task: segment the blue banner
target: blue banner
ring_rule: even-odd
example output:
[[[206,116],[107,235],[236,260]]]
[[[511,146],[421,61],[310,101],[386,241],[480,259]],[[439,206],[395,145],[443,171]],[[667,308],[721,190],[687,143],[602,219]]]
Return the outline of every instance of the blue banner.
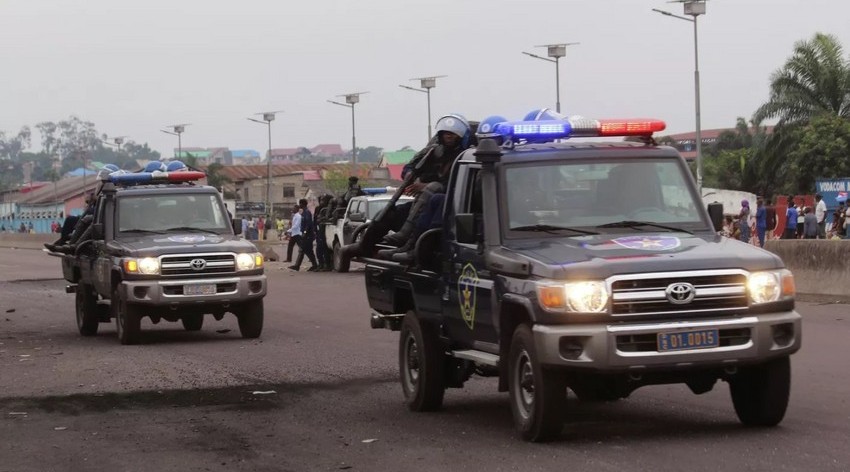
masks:
[[[850,191],[850,178],[838,178],[836,179],[822,179],[816,180],[816,193],[820,193],[827,206],[828,212],[827,221],[832,222],[832,214],[838,207],[840,202],[846,200]]]

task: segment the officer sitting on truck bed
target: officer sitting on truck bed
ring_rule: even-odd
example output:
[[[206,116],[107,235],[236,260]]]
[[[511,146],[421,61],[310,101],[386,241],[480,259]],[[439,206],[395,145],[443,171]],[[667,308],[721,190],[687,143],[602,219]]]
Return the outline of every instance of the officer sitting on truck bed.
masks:
[[[462,151],[469,147],[472,136],[470,125],[463,116],[456,114],[442,116],[436,123],[436,139],[415,155],[402,171],[402,177],[405,181],[414,180],[403,189],[406,195],[418,196],[413,203],[396,206],[389,205],[377,216],[366,230],[359,242],[347,245],[343,249],[343,257],[371,256],[374,251],[374,247],[378,240],[390,230],[396,228],[396,232],[384,238],[386,244],[401,246],[393,250],[382,251],[379,255],[388,258],[397,253],[406,253],[414,248],[415,242],[414,234],[418,218],[433,196],[444,192],[452,164]]]

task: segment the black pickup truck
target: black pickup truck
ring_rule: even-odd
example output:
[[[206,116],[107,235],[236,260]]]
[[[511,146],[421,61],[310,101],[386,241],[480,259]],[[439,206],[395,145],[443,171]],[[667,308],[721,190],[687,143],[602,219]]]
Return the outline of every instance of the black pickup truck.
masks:
[[[543,441],[560,435],[568,387],[583,401],[615,401],[646,385],[684,383],[697,395],[710,391],[718,380],[728,382],[736,415],[746,425],[774,426],[784,418],[790,391],[790,356],[801,346],[801,318],[794,308],[794,279],[777,256],[751,245],[718,236],[721,212],[704,207],[688,166],[675,149],[656,145],[648,135],[640,142],[553,142],[521,144],[485,139],[454,161],[448,186],[442,228],[425,232],[416,243],[416,263],[412,266],[366,257],[365,281],[373,328],[400,330],[399,351],[400,378],[408,407],[416,412],[441,408],[446,387],[461,387],[472,374],[499,377],[499,391],[508,391],[515,425],[524,440]]]
[[[201,330],[205,314],[211,314],[219,321],[227,311],[237,315],[241,335],[246,338],[260,337],[263,325],[263,298],[266,292],[263,258],[251,242],[237,238],[242,227],[230,220],[219,193],[215,188],[190,182],[172,183],[166,181],[126,186],[106,182],[98,196],[92,226],[92,238],[79,243],[72,254],[53,254],[62,257],[63,276],[70,284],[65,291],[76,293],[76,316],[79,332],[85,336],[96,335],[99,324],[115,319],[119,339],[122,344],[136,344],[140,338],[140,320],[147,315],[155,324],[162,320],[181,321],[187,331]]]

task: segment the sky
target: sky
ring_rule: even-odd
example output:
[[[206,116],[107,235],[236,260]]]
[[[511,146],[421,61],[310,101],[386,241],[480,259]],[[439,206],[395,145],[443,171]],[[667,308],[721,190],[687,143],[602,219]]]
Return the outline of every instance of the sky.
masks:
[[[144,143],[169,156],[178,139],[159,131],[174,123],[190,123],[183,135],[183,146],[267,150],[267,128],[245,119],[258,111],[283,110],[272,124],[272,146],[276,148],[335,143],[351,149],[351,111],[326,102],[343,93],[365,92],[355,110],[357,147],[376,146],[389,150],[424,146],[427,136],[427,95],[399,88],[400,84],[416,86],[415,77],[442,75],[431,94],[432,124],[443,113],[461,113],[473,120],[495,114],[518,120],[532,109],[555,106],[555,65],[523,55],[522,50],[546,55],[540,44],[578,42],[559,63],[562,113],[597,118],[652,117],[667,121],[667,134],[694,131],[694,40],[692,24],[650,11],[658,7],[681,15],[683,5],[656,0],[226,0],[0,0],[0,129],[8,134],[43,121],[59,121],[73,115],[94,122],[99,132]],[[702,129],[733,127],[737,116],[748,117],[768,98],[770,76],[792,53],[794,43],[820,32],[836,35],[850,57],[850,3],[833,0],[710,0],[698,23]],[[33,132],[32,150],[40,150],[38,132]]]

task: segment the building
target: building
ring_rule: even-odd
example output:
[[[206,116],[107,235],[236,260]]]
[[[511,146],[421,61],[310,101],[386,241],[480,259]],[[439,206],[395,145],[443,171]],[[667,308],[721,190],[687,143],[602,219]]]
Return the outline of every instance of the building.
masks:
[[[673,145],[687,161],[696,159],[696,132],[690,132],[670,135],[662,137],[672,139]],[[720,129],[713,129],[701,130],[701,139],[703,150],[707,147],[714,145],[722,133],[726,132],[737,133],[737,128],[722,128]],[[773,126],[767,126],[764,131],[769,135],[773,130]],[[751,128],[752,133],[755,128]]]
[[[417,151],[411,150],[399,150],[401,151],[384,152],[379,163],[379,167],[386,168],[389,170],[389,178],[397,180],[401,180],[401,173],[405,164],[407,164],[413,157]]]

